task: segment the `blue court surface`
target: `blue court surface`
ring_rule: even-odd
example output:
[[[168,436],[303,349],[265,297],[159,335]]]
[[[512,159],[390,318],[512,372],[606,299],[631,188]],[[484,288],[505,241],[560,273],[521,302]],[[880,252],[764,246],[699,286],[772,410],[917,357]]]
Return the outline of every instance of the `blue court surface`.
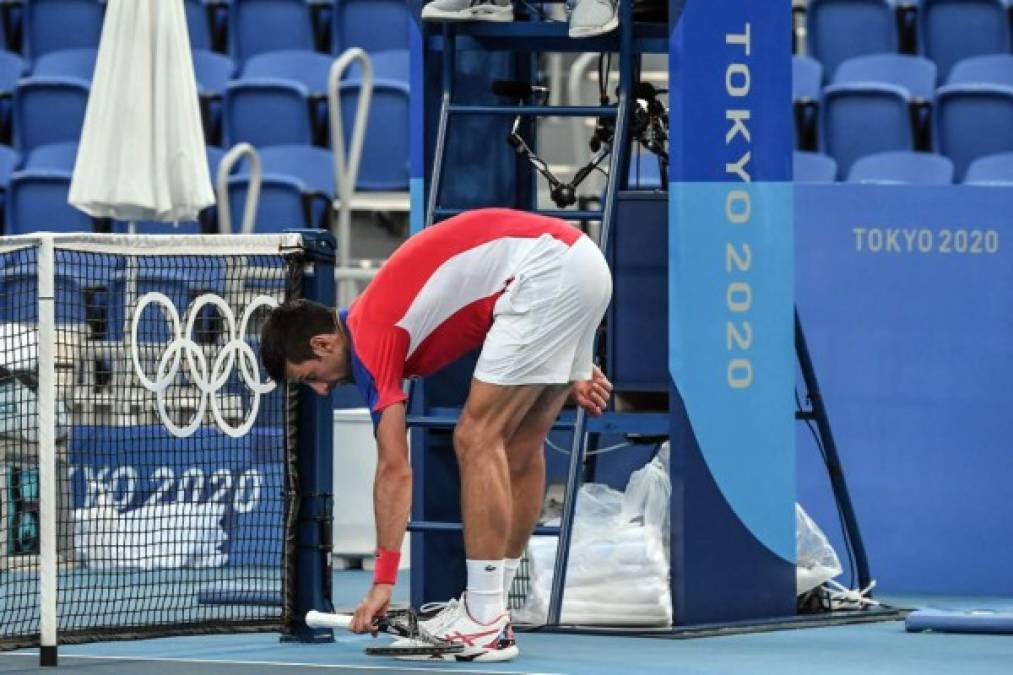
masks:
[[[89,674],[170,673],[184,675],[203,673],[311,673],[325,671],[375,673],[485,673],[522,674],[561,673],[585,675],[620,673],[664,673],[730,675],[740,673],[791,675],[831,675],[848,673],[902,675],[950,674],[975,675],[1008,674],[1013,666],[1013,636],[905,633],[903,621],[877,623],[680,640],[551,634],[520,634],[521,657],[504,664],[408,663],[363,655],[362,650],[373,638],[338,632],[335,643],[313,645],[280,643],[276,634],[219,635],[169,638],[63,646],[60,650],[60,668]],[[935,598],[890,598],[892,604],[908,607],[929,607],[1013,609],[1013,598]],[[368,583],[369,576],[361,572],[336,573],[334,592],[338,605],[351,606]],[[45,672],[37,667],[37,654],[30,649],[0,655],[0,673]],[[402,601],[406,595],[407,583],[398,586]]]

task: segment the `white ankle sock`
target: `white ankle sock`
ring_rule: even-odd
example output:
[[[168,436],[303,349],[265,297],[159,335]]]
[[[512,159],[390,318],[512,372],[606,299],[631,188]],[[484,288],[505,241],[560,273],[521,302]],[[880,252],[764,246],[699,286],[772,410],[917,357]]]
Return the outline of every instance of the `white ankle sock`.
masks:
[[[504,562],[503,589],[504,602],[505,607],[509,607],[509,595],[512,584],[518,570],[520,563],[520,558],[506,558]]]
[[[466,563],[467,571],[467,596],[466,601],[467,609],[472,617],[480,623],[487,624],[493,621],[506,611],[503,596],[504,560],[475,560],[467,559]]]

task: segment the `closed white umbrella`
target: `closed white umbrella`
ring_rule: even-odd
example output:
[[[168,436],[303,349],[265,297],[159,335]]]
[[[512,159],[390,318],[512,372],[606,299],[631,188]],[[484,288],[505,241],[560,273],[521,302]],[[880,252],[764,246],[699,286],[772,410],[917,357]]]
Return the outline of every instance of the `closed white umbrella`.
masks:
[[[70,192],[69,203],[94,217],[107,217],[125,221],[195,221],[198,212],[214,202],[204,143],[194,72],[182,0],[108,0],[98,55]]]

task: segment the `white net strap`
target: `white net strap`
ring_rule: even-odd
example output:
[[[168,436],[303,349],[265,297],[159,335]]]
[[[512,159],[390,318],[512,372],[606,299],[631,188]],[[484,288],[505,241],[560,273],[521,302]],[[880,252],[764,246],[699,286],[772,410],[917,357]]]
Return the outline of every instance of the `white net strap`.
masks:
[[[44,239],[53,241],[54,248],[108,254],[137,255],[267,255],[302,248],[302,237],[296,234],[232,235],[131,235],[105,234],[64,234],[37,233],[28,235],[0,237],[0,252],[7,252],[40,243]]]

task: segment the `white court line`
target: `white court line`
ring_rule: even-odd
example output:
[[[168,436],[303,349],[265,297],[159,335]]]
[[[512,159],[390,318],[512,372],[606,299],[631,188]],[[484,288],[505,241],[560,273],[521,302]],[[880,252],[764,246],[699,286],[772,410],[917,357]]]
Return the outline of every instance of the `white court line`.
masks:
[[[228,665],[251,665],[316,668],[324,669],[386,671],[390,672],[405,671],[482,674],[489,675],[566,675],[562,673],[546,673],[526,671],[478,670],[463,670],[459,668],[442,668],[406,667],[329,664],[317,664],[294,662],[266,661],[238,661],[219,659],[195,659],[160,657],[68,654],[61,652],[59,656],[70,659],[116,660]],[[38,657],[38,652],[9,652],[0,656],[27,656]]]

